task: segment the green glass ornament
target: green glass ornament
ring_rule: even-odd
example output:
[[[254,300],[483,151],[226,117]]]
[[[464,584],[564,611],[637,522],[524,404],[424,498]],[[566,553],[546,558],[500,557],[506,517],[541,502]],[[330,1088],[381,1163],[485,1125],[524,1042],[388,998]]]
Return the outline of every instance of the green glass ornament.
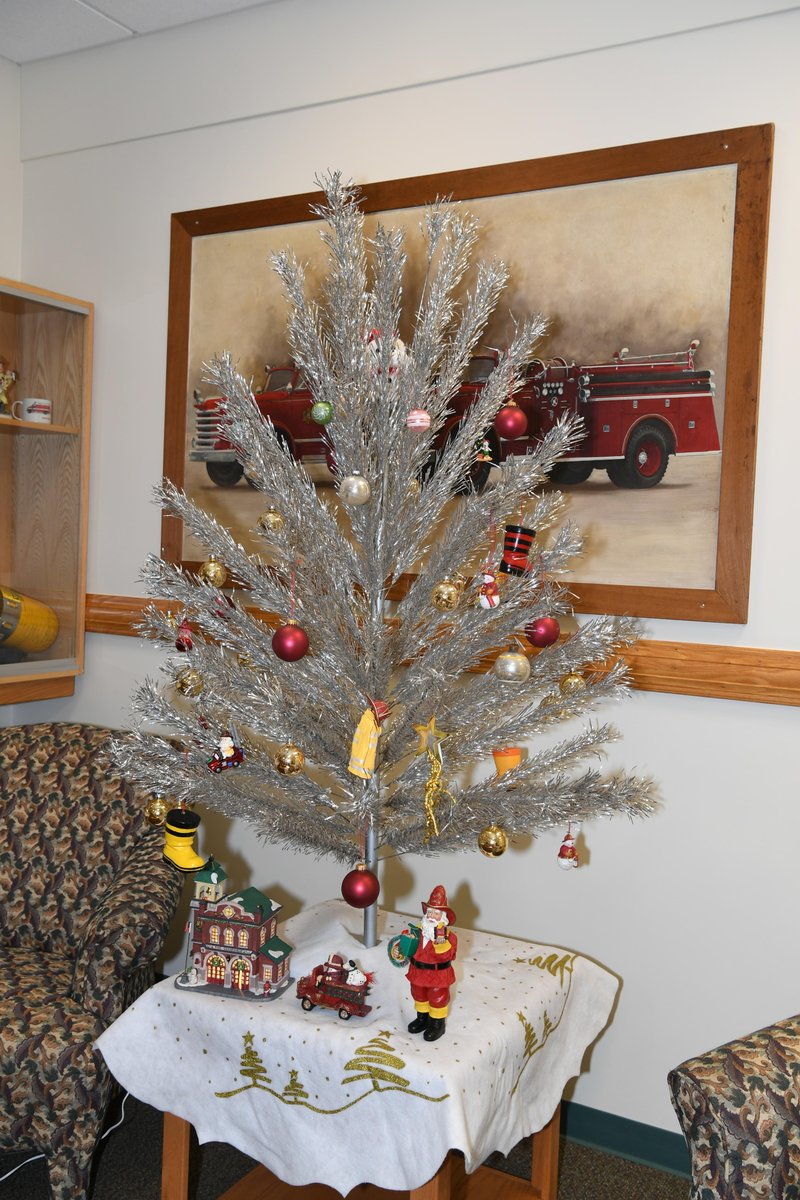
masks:
[[[334,414],[333,405],[328,401],[318,401],[313,404],[310,414],[313,421],[321,425],[326,426],[332,421]]]

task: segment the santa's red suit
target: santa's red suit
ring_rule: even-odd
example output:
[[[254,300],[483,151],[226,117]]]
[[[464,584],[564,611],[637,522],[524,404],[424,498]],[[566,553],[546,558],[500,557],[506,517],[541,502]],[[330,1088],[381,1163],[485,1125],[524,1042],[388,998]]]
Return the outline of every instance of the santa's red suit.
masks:
[[[410,960],[407,975],[416,1010],[437,1018],[447,1016],[451,986],[455,981],[455,973],[452,966],[457,954],[457,938],[455,933],[449,930],[447,924],[437,925],[434,939],[426,941],[421,939]]]

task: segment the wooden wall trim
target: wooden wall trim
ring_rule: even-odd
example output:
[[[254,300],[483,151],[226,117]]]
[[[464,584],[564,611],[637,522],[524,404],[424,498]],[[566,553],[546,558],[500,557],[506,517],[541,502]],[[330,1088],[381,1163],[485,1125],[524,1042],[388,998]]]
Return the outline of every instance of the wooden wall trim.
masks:
[[[661,641],[644,639],[624,654],[630,665],[635,688],[642,690],[796,706],[800,706],[800,651],[792,651]],[[87,632],[136,637],[135,626],[149,600],[133,596],[90,594],[86,598]],[[157,601],[159,607],[168,608],[167,601]]]

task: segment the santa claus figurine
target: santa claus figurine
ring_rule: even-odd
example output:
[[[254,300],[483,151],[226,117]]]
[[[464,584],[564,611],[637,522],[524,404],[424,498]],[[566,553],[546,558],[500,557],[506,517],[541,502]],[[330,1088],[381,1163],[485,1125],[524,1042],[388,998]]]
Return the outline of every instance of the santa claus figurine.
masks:
[[[438,884],[432,891],[428,902],[422,902],[422,917],[419,942],[409,958],[408,980],[417,1015],[407,1028],[412,1034],[423,1032],[424,1040],[432,1042],[444,1035],[451,988],[456,979],[452,964],[456,957],[457,939],[451,927],[456,922],[455,912],[448,906],[445,888]]]

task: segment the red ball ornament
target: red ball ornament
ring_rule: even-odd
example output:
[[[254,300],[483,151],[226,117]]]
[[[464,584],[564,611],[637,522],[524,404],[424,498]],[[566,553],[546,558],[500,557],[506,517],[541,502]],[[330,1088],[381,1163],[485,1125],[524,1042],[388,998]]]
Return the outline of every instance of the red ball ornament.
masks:
[[[497,432],[502,438],[509,440],[524,436],[528,429],[528,420],[523,410],[515,403],[510,403],[499,410],[495,418],[494,425]]]
[[[533,646],[543,648],[553,644],[558,638],[560,634],[560,624],[554,617],[541,617],[525,625],[525,636]]]
[[[380,884],[374,873],[368,869],[364,863],[358,863],[354,869],[346,875],[342,882],[341,893],[346,902],[353,907],[360,909],[367,908],[377,900],[380,890]]]
[[[302,658],[307,652],[309,648],[309,640],[307,634],[299,625],[291,621],[285,625],[278,628],[272,638],[272,648],[276,655],[285,662],[293,662]]]

